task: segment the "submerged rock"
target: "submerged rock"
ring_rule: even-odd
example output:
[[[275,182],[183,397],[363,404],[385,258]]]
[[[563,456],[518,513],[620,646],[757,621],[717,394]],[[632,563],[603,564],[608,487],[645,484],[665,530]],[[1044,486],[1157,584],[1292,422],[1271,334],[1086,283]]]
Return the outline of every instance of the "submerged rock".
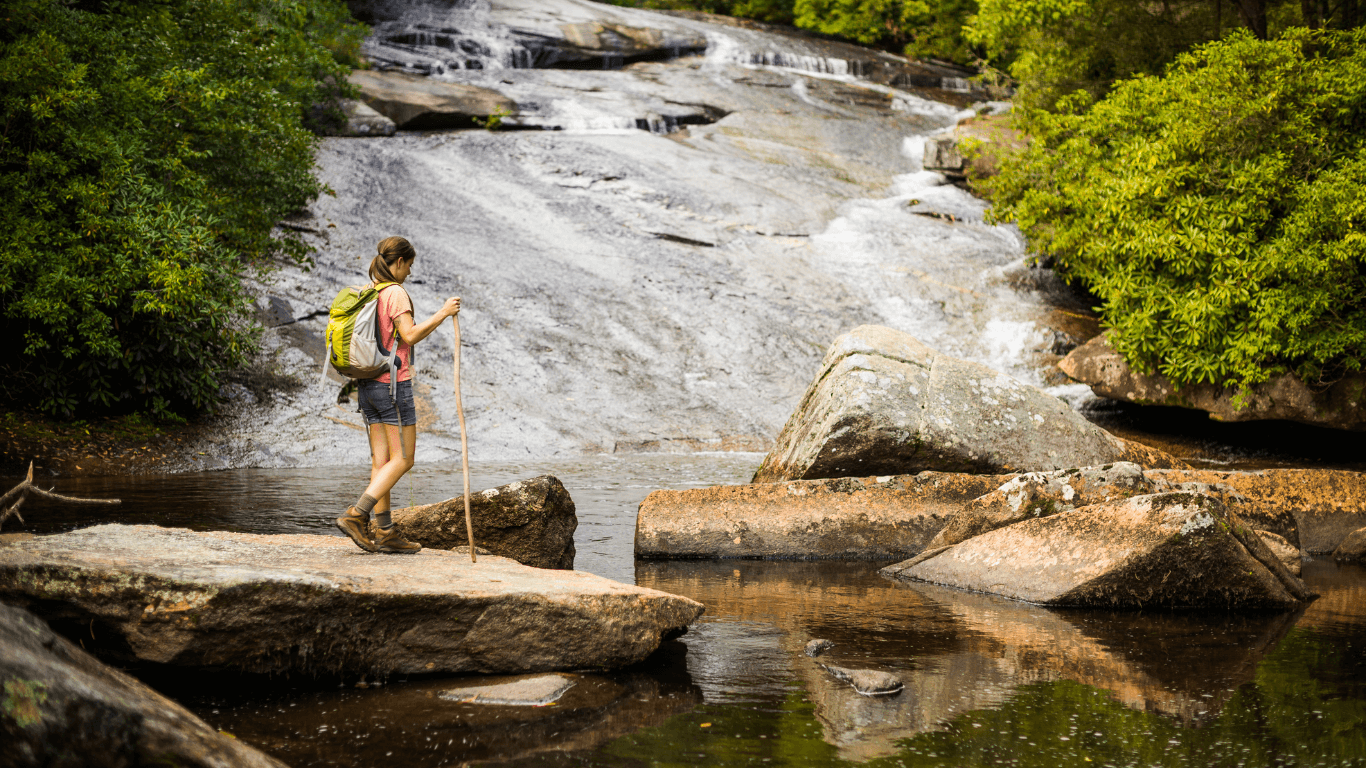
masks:
[[[1071,378],[1088,385],[1097,396],[1141,404],[1171,406],[1206,411],[1213,420],[1228,422],[1279,419],[1328,428],[1359,431],[1366,429],[1366,372],[1346,376],[1324,391],[1313,391],[1294,375],[1286,374],[1250,388],[1250,394],[1236,407],[1233,401],[1240,391],[1207,383],[1188,384],[1178,388],[1167,376],[1158,373],[1144,374],[1134,371],[1110,345],[1103,334],[1070,352],[1058,366]]]
[[[811,639],[804,647],[804,652],[806,656],[814,658],[821,655],[830,649],[834,647],[835,643],[826,639]]]
[[[917,554],[965,503],[998,487],[1008,476],[924,472],[917,475],[816,480],[652,492],[639,506],[634,547],[639,558],[747,558],[884,560]]]
[[[897,676],[883,671],[863,669],[853,669],[826,665],[825,669],[836,678],[852,685],[859,694],[867,696],[886,695],[898,693],[905,687],[903,681]]]
[[[1122,608],[1215,608],[1234,609],[1291,608],[1314,596],[1221,501],[1211,496],[1187,493],[1162,493],[1106,502],[1045,517],[1027,520],[968,539],[930,556],[883,569],[884,575],[931,582],[1045,605]]]
[[[867,324],[839,337],[830,347],[813,382],[753,479],[757,483],[794,479],[910,473],[925,470],[982,473],[1044,471],[1128,460],[1148,467],[1185,467],[1184,463],[1160,451],[1118,438],[1090,423],[1057,398],[982,365],[939,354],[905,332]]]
[[[572,570],[576,551],[573,536],[578,523],[573,501],[560,481],[553,476],[544,475],[471,494],[471,516],[477,548],[533,567]],[[440,503],[396,510],[392,516],[409,537],[431,548],[450,550],[459,548],[468,553],[463,495]]]
[[[0,707],[0,740],[4,750],[0,762],[9,767],[167,765],[212,768],[283,768],[284,764],[246,744],[221,734],[189,711],[130,676],[105,665],[54,632],[44,622],[27,611],[0,602],[0,678],[3,682],[3,703]]]
[[[461,686],[443,691],[440,695],[441,699],[470,703],[519,706],[544,706],[555,702],[576,683],[572,678],[558,674],[523,676],[510,680]]]
[[[517,673],[626,666],[646,658],[664,639],[681,633],[704,609],[693,600],[622,584],[585,573],[533,569],[503,558],[487,557],[474,564],[458,554],[429,549],[408,556],[367,554],[338,536],[205,533],[145,526],[105,525],[0,546],[0,598],[25,606],[50,620],[73,621],[89,628],[112,658],[182,666],[224,667],[253,672],[330,672],[357,674],[448,672]]]

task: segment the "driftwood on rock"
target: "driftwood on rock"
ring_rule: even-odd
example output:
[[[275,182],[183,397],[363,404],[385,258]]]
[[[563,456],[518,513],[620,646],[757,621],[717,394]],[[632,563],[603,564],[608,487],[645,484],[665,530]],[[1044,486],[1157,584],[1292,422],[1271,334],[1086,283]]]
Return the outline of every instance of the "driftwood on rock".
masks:
[[[31,462],[26,478],[0,498],[0,528],[7,521],[10,516],[16,516],[22,523],[24,518],[17,512],[30,493],[45,498],[69,503],[88,504],[104,504],[109,505],[122,503],[120,499],[92,499],[67,496],[43,489],[33,484],[33,462]]]

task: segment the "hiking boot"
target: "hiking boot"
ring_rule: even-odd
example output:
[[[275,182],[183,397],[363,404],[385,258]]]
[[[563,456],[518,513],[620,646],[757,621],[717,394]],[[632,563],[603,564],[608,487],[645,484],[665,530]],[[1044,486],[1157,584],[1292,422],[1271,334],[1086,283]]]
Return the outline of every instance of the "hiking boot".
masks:
[[[364,551],[373,553],[378,550],[368,534],[369,522],[368,516],[358,510],[354,505],[347,508],[344,514],[335,521],[338,528],[345,534],[359,547]]]
[[[422,545],[404,539],[396,524],[387,531],[377,526],[375,528],[375,539],[374,544],[378,551],[383,553],[412,554],[422,550]]]

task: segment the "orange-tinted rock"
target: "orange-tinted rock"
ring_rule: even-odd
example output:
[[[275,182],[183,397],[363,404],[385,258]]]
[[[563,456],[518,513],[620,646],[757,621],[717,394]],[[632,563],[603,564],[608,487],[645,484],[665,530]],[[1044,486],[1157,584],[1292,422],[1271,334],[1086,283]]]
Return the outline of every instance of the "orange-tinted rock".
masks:
[[[1294,607],[1310,595],[1302,582],[1288,573],[1255,535],[1239,537],[1240,522],[1217,497],[1188,493],[1162,493],[1097,504],[1047,517],[1027,520],[962,541],[929,558],[883,569],[884,575],[930,582],[1052,606],[1255,609]]]
[[[926,547],[927,551],[956,544],[981,534],[1025,520],[1046,516],[1102,502],[1156,492],[1155,483],[1144,475],[1142,468],[1133,463],[1123,462],[1104,466],[1021,474],[1007,481],[999,487],[965,504]]]
[[[636,556],[644,558],[705,558],[878,559],[904,558],[918,553],[941,529],[949,517],[973,499],[1002,485],[1011,475],[973,475],[926,472],[914,475],[867,478],[842,478],[682,490],[662,490],[651,493],[639,507],[635,543]]]
[[[1269,469],[1257,471],[1155,470],[1147,473],[1153,479],[1175,484],[1202,483],[1208,491],[1227,498],[1239,517],[1254,529],[1271,531],[1283,537],[1291,544],[1311,554],[1330,554],[1354,531],[1366,526],[1366,473],[1336,470],[1298,469]]]
[[[1143,374],[1133,370],[1101,334],[1073,351],[1058,365],[1068,376],[1089,386],[1098,396],[1142,404],[1173,406],[1205,411],[1212,419],[1229,422],[1276,419],[1345,430],[1366,431],[1366,374],[1357,374],[1343,378],[1325,391],[1315,393],[1294,375],[1286,374],[1253,387],[1239,407],[1232,401],[1240,391],[1206,383],[1187,384],[1179,388],[1163,374]]]

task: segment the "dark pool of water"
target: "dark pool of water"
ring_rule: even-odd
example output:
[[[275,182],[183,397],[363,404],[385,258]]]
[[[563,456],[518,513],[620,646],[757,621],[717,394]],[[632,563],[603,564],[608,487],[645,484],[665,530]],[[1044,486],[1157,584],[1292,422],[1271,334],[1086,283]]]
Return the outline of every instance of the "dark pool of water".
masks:
[[[940,766],[1315,766],[1366,765],[1366,571],[1320,559],[1305,562],[1305,580],[1324,596],[1300,612],[1251,614],[1060,611],[926,585],[896,583],[877,577],[875,564],[819,562],[635,562],[630,551],[636,506],[651,489],[744,481],[760,457],[754,455],[593,457],[576,461],[475,466],[476,488],[547,472],[560,476],[579,506],[578,568],[701,600],[708,611],[690,631],[637,667],[609,674],[582,674],[557,705],[539,708],[477,706],[440,699],[452,679],[312,680],[142,670],[152,684],[182,701],[210,723],[268,751],[292,766],[460,765],[472,762],[537,766],[807,765]],[[260,532],[330,532],[330,517],[361,485],[352,471],[229,471],[195,477],[63,480],[57,490],[124,497],[118,520]],[[893,671],[906,680],[906,690],[892,697],[865,698],[829,675],[820,663]],[[460,490],[458,469],[420,467],[412,491],[418,504],[447,497]],[[89,510],[65,510],[32,504],[27,530],[56,531],[96,522]],[[829,654],[813,661],[800,651],[814,637],[835,642]]]

